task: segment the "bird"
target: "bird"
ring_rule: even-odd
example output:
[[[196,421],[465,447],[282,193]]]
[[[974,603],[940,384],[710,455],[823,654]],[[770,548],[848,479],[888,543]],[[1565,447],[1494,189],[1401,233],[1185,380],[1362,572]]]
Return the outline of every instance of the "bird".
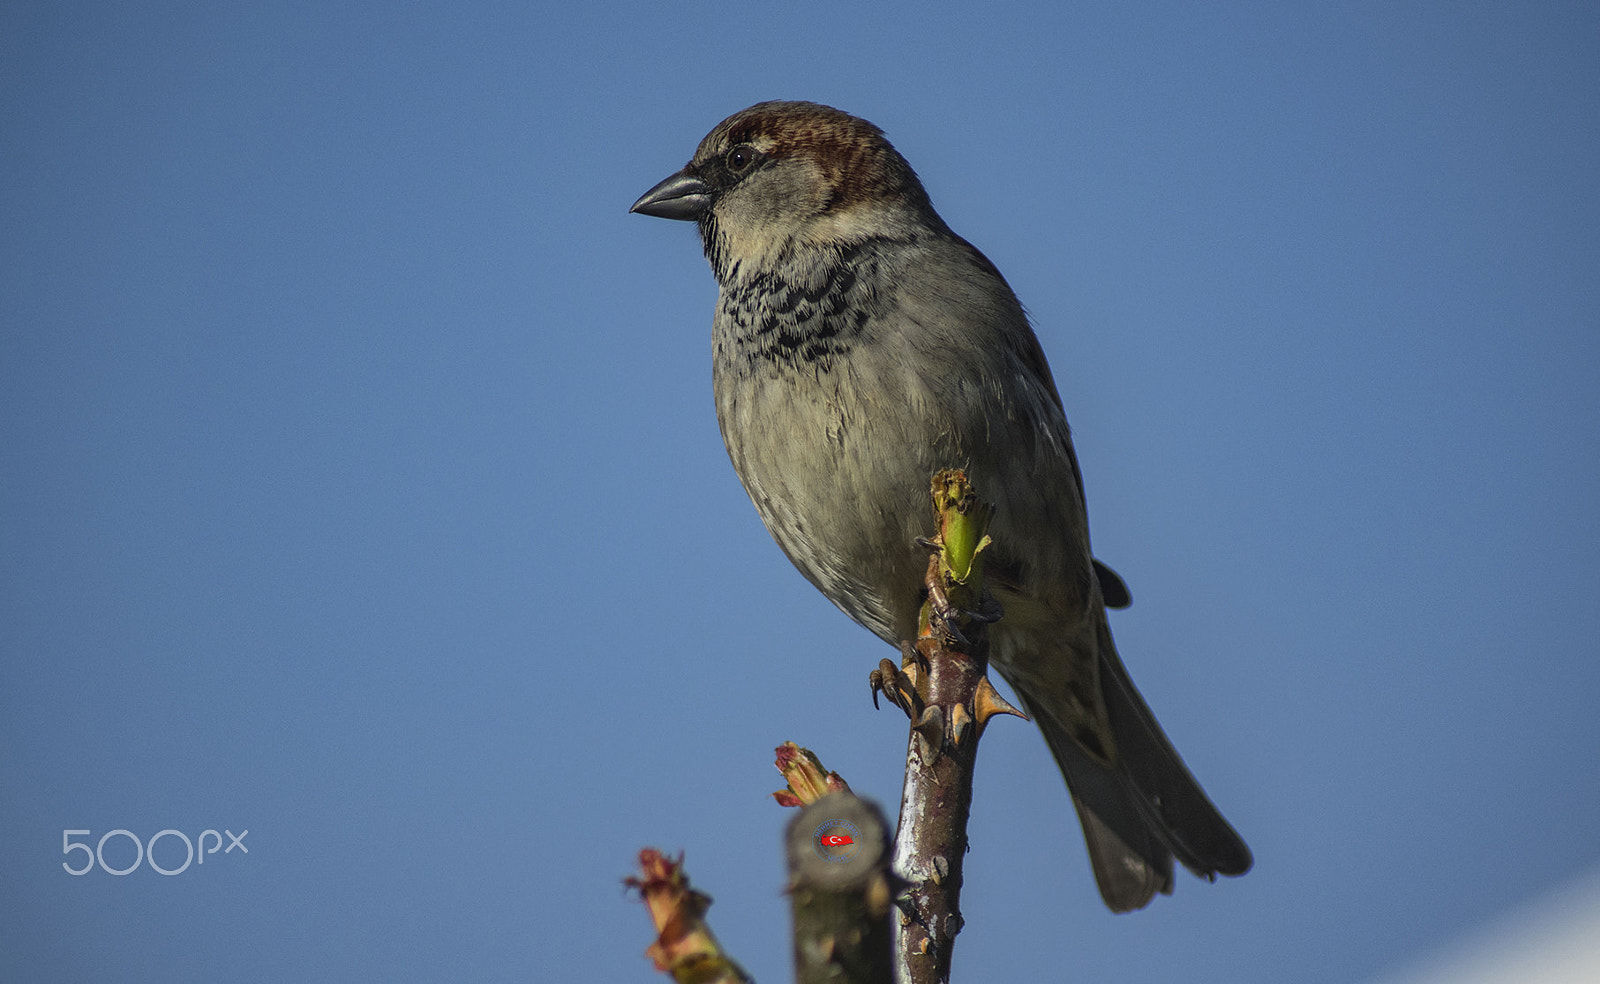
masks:
[[[688,164],[643,193],[630,212],[695,223],[719,290],[712,326],[714,399],[719,426],[730,460],[766,528],[795,567],[843,612],[892,646],[915,638],[927,563],[928,481],[940,469],[961,468],[994,510],[984,578],[1005,613],[990,629],[991,661],[1042,730],[1077,810],[1099,892],[1113,913],[1137,910],[1173,888],[1174,859],[1205,880],[1248,872],[1253,855],[1185,766],[1130,678],[1113,642],[1106,610],[1132,601],[1125,581],[1091,554],[1083,483],[1064,408],[1045,355],[1016,294],[993,263],[945,224],[913,169],[876,125],[829,106],[804,101],[768,101],[734,113],[706,134]]]

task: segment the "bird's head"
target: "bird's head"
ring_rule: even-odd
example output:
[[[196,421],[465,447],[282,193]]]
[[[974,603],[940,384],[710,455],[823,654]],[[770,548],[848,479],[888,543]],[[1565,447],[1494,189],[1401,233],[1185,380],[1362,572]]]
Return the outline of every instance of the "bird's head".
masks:
[[[904,234],[940,224],[915,173],[875,125],[838,110],[810,102],[763,102],[728,117],[703,139],[690,163],[646,192],[630,209],[643,214],[698,222],[706,252],[719,279],[724,281],[737,269],[758,270],[770,267],[794,248],[808,246],[836,247],[872,236]]]

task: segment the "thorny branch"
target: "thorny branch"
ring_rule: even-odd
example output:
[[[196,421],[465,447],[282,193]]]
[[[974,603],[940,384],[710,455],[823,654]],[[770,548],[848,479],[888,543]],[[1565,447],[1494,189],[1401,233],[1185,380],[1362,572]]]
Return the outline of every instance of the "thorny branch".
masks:
[[[962,471],[943,471],[933,478],[933,497],[940,533],[927,544],[934,549],[927,572],[928,602],[924,605],[918,639],[907,647],[900,667],[885,659],[871,677],[874,693],[881,691],[906,712],[911,721],[903,795],[893,861],[894,874],[908,886],[898,900],[897,979],[916,984],[948,981],[954,939],[964,924],[959,907],[977,744],[989,719],[1000,712],[1024,716],[1001,697],[987,678],[988,648],[987,627],[1000,616],[999,607],[984,589],[982,553],[990,542],[986,530],[993,510],[979,499]]]

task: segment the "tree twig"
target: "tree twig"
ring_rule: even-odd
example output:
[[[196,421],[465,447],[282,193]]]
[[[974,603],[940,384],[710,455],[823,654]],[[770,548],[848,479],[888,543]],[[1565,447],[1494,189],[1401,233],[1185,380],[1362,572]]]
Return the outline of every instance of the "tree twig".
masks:
[[[724,952],[703,917],[712,900],[706,895],[693,889],[683,868],[681,854],[676,860],[654,849],[646,848],[639,853],[640,876],[625,879],[625,884],[636,890],[649,909],[659,937],[646,951],[658,970],[671,975],[678,984],[753,984],[748,974]]]
[[[892,979],[890,908],[892,895],[886,822],[878,808],[846,792],[833,792],[811,803],[792,819],[785,834],[794,927],[794,955],[797,984],[889,984]]]
[[[915,984],[933,984],[949,980],[953,942],[963,925],[959,907],[976,750],[986,723],[996,713],[1022,714],[1002,699],[987,678],[988,645],[987,626],[999,617],[998,606],[984,589],[982,554],[989,542],[986,530],[992,509],[980,501],[962,471],[944,471],[934,477],[933,494],[939,531],[927,573],[928,602],[923,607],[919,637],[898,670],[887,660],[873,675],[873,684],[903,708],[911,719],[903,795],[893,859],[893,873],[908,886],[898,901],[897,979]]]

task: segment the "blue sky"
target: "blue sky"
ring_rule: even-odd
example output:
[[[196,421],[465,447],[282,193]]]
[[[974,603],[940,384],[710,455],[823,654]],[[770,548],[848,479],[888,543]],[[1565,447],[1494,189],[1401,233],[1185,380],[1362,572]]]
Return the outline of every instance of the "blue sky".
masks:
[[[898,799],[904,720],[869,703],[866,672],[889,651],[818,597],[770,543],[729,468],[712,419],[708,341],[714,287],[691,227],[626,213],[725,115],[763,98],[813,98],[878,122],[918,170],[948,223],[993,258],[1029,307],[1075,428],[1097,552],[1128,578],[1137,601],[1112,622],[1131,672],[1187,760],[1256,852],[1255,872],[1211,886],[1187,877],[1143,913],[1113,917],[1101,907],[1063,786],[1031,725],[991,728],[979,765],[958,980],[1361,982],[1463,938],[1600,867],[1600,603],[1600,11],[1583,4],[809,5],[786,12],[742,5],[310,4],[100,5],[8,2],[0,12],[0,895],[0,972],[24,980],[651,980],[646,914],[620,887],[642,845],[683,851],[722,940],[763,981],[790,977],[772,747],[796,739],[892,811]],[[63,872],[63,832],[249,830],[244,846],[173,875]],[[130,840],[106,842],[110,867],[133,861]],[[184,858],[170,834],[156,848],[164,868]]]

